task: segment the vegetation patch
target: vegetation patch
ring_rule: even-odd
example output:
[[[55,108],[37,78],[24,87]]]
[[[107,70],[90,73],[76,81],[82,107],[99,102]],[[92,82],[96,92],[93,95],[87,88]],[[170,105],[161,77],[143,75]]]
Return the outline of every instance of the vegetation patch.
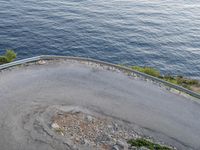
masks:
[[[172,76],[166,75],[168,76],[161,76],[160,78],[172,83],[179,85],[191,90],[193,86],[200,87],[200,84],[198,80],[192,79],[187,78],[182,76]]]
[[[131,147],[141,148],[142,147],[148,148],[150,150],[172,150],[172,149],[166,146],[163,146],[152,142],[142,138],[140,138],[135,140],[133,139],[129,140],[128,143],[129,145],[130,143]]]
[[[181,76],[164,75],[162,75],[161,76],[160,71],[159,71],[153,68],[149,67],[132,66],[130,68],[137,71],[153,76],[164,80],[177,85],[187,88],[187,89],[192,90],[196,92],[199,92],[200,94],[200,82],[197,80],[188,78]]]
[[[17,54],[12,50],[7,50],[5,54],[0,56],[0,65],[3,64],[11,62],[16,58]]]
[[[157,70],[153,68],[149,67],[143,67],[135,66],[131,66],[131,69],[136,70],[140,72],[142,72],[149,75],[156,77],[160,77],[160,72]]]

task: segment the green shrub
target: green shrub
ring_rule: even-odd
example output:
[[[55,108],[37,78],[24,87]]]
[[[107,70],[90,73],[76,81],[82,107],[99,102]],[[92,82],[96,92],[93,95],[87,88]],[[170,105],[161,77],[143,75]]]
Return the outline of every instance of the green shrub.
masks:
[[[193,79],[183,78],[177,77],[177,83],[181,85],[183,84],[190,85],[198,85],[199,81],[198,83],[198,80]]]
[[[132,146],[139,148],[141,147],[145,147],[151,150],[171,150],[171,148],[164,146],[162,146],[158,144],[154,143],[142,138],[140,138],[135,140],[133,139],[129,140],[128,143]]]
[[[169,75],[164,75],[166,76],[161,76],[160,78],[166,81],[170,82],[174,84],[178,84],[177,81],[176,77]]]
[[[8,60],[6,56],[0,56],[0,64],[8,63]]]
[[[159,71],[155,69],[150,67],[146,67],[132,66],[131,68],[140,72],[142,72],[155,77],[160,77],[160,72]]]
[[[1,56],[0,57],[0,64],[8,63],[11,62],[16,58],[17,54],[12,50],[7,50],[5,54]]]
[[[6,56],[9,62],[13,61],[16,57],[16,53],[12,50],[7,50],[5,54],[5,58]]]

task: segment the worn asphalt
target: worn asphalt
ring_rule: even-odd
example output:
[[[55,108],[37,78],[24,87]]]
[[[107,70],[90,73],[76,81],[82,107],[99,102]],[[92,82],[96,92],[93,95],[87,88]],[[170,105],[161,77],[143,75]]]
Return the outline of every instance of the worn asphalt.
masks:
[[[123,120],[137,126],[136,130],[144,135],[149,136],[175,146],[179,149],[190,150],[188,149],[200,150],[200,104],[197,99],[190,97],[186,97],[169,91],[165,88],[151,82],[143,80],[139,78],[132,78],[121,72],[104,69],[101,67],[75,61],[53,61],[41,65],[37,64],[33,64],[11,68],[0,72],[0,150],[55,150],[72,149],[65,140],[57,136],[50,130],[49,123],[50,117],[56,107],[63,106],[78,106],[84,108],[90,109],[102,114],[112,116],[113,118]]]

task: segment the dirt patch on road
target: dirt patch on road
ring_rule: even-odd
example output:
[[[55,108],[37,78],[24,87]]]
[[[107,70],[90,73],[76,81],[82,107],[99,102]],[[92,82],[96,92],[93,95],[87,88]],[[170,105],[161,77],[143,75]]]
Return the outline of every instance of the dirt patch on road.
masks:
[[[69,113],[65,113],[59,114],[53,117],[51,126],[54,131],[61,135],[66,136],[66,138],[70,139],[75,145],[79,145],[81,147],[86,147],[94,149],[101,149],[108,150],[112,149],[116,150],[123,149],[128,149],[129,146],[126,141],[129,139],[134,139],[139,137],[139,135],[128,127],[119,122],[116,122],[108,118],[101,117],[97,117],[80,112],[67,112]]]

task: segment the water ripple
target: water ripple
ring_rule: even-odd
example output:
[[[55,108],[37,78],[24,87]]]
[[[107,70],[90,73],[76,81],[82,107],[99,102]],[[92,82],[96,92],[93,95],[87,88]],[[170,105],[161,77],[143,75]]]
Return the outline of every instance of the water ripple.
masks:
[[[67,55],[89,57],[107,61],[120,64],[150,66],[160,69],[163,73],[182,74],[188,76],[199,78],[200,72],[200,3],[196,0],[176,0],[178,1],[168,0],[164,1],[158,0],[151,1],[147,0],[111,0],[107,1],[103,0],[42,0],[0,0],[0,54],[4,49],[9,48],[14,49],[18,54],[18,59],[44,54]]]

